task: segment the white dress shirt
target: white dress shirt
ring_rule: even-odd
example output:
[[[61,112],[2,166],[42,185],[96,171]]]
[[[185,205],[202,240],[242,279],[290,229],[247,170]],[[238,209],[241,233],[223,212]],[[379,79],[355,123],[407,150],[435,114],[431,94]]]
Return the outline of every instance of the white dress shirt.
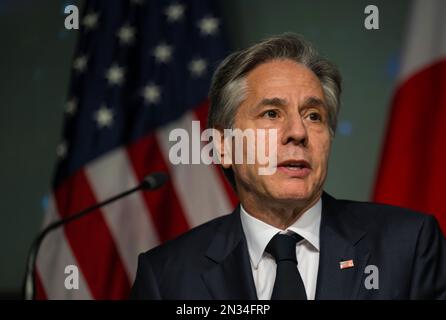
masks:
[[[286,230],[282,230],[268,224],[252,216],[246,212],[242,205],[240,212],[242,226],[247,242],[253,276],[256,288],[258,300],[269,300],[271,296],[276,275],[276,263],[273,257],[269,254],[265,252],[265,248],[274,235],[280,232],[285,233],[291,231],[296,233],[305,238],[296,244],[296,253],[298,264],[298,269],[303,281],[308,299],[313,301],[315,297],[319,260],[319,235],[321,216],[322,202],[320,198],[317,203],[303,214],[293,225],[289,226]]]

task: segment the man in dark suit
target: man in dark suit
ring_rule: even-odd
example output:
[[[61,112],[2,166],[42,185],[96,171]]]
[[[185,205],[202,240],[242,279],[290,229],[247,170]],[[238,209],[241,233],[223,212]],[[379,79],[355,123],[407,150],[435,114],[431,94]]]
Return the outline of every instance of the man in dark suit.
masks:
[[[233,161],[238,146],[226,148],[223,134],[217,148],[220,158],[232,161],[221,161],[224,172],[233,185],[240,199],[240,205],[230,214],[216,219],[191,230],[178,238],[140,255],[136,279],[132,291],[132,297],[139,299],[446,299],[446,241],[433,217],[386,205],[337,200],[323,191],[330,149],[336,126],[341,88],[341,79],[337,68],[322,57],[301,37],[288,34],[268,39],[233,54],[223,61],[215,72],[210,91],[209,127],[222,132],[227,128],[236,128],[242,131],[266,129],[269,147],[274,144],[268,155],[274,157],[274,170],[268,174],[260,174],[263,164],[258,161],[251,163]],[[248,145],[241,148],[245,160],[256,145]],[[275,140],[268,139],[274,133]],[[261,136],[256,134],[257,143]]]

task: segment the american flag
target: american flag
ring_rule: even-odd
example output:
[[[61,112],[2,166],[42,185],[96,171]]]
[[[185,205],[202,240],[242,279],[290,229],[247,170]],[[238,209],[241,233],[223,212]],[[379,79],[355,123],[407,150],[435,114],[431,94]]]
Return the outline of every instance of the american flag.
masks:
[[[353,260],[346,260],[348,261],[343,261],[339,262],[340,266],[341,271],[343,269],[351,268],[354,267],[354,263]]]
[[[190,133],[193,119],[201,121],[201,129],[205,128],[208,104],[207,94],[213,70],[225,54],[222,24],[212,1],[192,0],[165,1],[157,0],[85,1],[84,12],[80,19],[79,41],[75,53],[61,142],[57,148],[58,159],[47,213],[44,224],[65,217],[134,186],[149,172],[166,171],[170,177],[168,183],[157,191],[136,193],[66,226],[48,236],[42,245],[37,261],[37,299],[116,299],[127,298],[136,273],[138,254],[153,247],[219,215],[230,213],[237,200],[218,167],[201,164],[175,166],[169,162],[169,149],[175,142],[169,142],[169,132],[175,128],[184,128]],[[79,289],[67,289],[65,268],[71,264],[79,268]]]

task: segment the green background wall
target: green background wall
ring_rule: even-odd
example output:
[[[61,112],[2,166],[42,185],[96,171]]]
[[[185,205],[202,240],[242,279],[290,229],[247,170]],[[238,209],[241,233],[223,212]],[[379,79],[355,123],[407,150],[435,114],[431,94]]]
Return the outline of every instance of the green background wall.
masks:
[[[407,0],[377,1],[347,0],[343,1],[303,0],[218,0],[229,43],[232,48],[240,48],[267,36],[289,31],[303,34],[308,39],[325,55],[339,66],[344,80],[344,89],[338,131],[333,147],[326,190],[337,197],[358,200],[370,200],[386,124],[388,109],[393,91],[410,4]],[[24,271],[27,250],[42,221],[44,197],[47,193],[56,157],[55,150],[60,135],[64,103],[77,31],[68,31],[63,28],[63,8],[69,4],[78,4],[82,1],[31,0],[1,0],[0,5],[0,37],[2,41],[0,53],[0,298],[18,297]],[[378,6],[380,17],[380,29],[368,31],[364,27],[364,9],[369,3]]]

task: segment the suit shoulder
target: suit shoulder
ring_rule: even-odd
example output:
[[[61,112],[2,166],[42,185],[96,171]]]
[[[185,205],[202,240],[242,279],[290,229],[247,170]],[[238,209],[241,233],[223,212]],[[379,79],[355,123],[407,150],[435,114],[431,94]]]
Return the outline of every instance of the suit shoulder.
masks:
[[[366,202],[347,200],[337,200],[340,206],[342,206],[346,211],[353,212],[356,217],[361,221],[377,224],[396,224],[402,226],[408,226],[419,227],[428,220],[435,219],[431,215],[419,212],[409,209],[392,205],[370,202]]]
[[[160,245],[141,254],[143,256],[154,260],[163,261],[172,257],[178,259],[185,255],[189,257],[194,254],[199,254],[204,252],[213,236],[220,226],[228,222],[233,214],[231,213],[214,219],[191,229],[173,239],[167,241]]]

